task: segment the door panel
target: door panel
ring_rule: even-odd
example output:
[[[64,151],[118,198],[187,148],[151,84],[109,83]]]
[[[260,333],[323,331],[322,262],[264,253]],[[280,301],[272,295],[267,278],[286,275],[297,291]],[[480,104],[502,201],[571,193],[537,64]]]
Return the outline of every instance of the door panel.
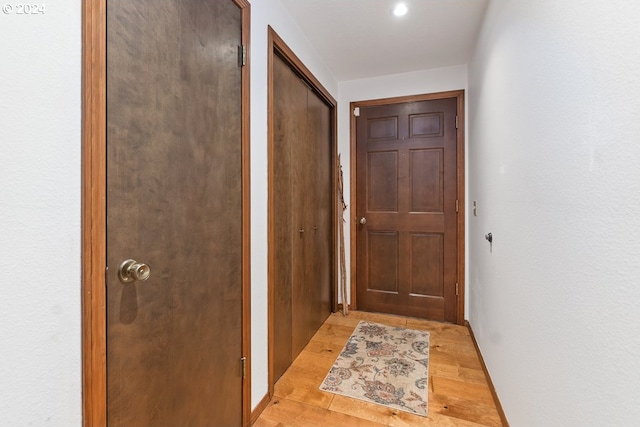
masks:
[[[411,233],[411,245],[409,253],[411,262],[410,267],[410,276],[411,280],[409,292],[413,295],[420,296],[444,296],[444,288],[442,268],[444,264],[443,252],[444,248],[444,240],[442,234],[427,234]]]
[[[313,311],[318,300],[314,300],[313,261],[314,254],[312,249],[309,245],[309,241],[313,236],[311,231],[313,214],[313,195],[310,189],[314,172],[315,165],[311,163],[313,148],[307,114],[308,96],[309,89],[293,71],[289,68],[288,72],[291,79],[291,99],[296,108],[293,119],[293,128],[288,136],[291,140],[291,165],[292,181],[290,189],[292,193],[292,207],[293,227],[290,231],[292,235],[293,249],[292,310],[292,360],[300,353],[308,341],[308,331],[312,326]]]
[[[273,218],[275,240],[270,248],[275,252],[274,258],[278,261],[274,264],[273,277],[275,284],[273,288],[273,304],[272,319],[274,331],[273,336],[273,364],[274,378],[278,379],[292,362],[292,329],[293,249],[294,239],[299,237],[291,233],[298,221],[293,220],[292,212],[293,206],[293,196],[290,190],[292,184],[291,171],[291,144],[294,139],[289,137],[295,130],[295,110],[301,108],[292,102],[291,95],[291,84],[293,80],[289,77],[288,65],[277,59],[273,64],[273,77],[274,97],[273,136],[276,155],[272,156],[274,162],[272,179],[278,195],[272,199],[275,214]]]
[[[360,116],[356,118],[356,165],[357,219],[365,218],[366,222],[357,225],[356,248],[356,295],[358,309],[392,313],[455,322],[457,314],[455,288],[457,277],[457,220],[455,208],[457,189],[457,152],[456,127],[457,99],[446,99],[360,107]]]
[[[395,232],[384,232],[367,230],[367,244],[369,265],[367,278],[369,283],[368,290],[373,292],[377,291],[391,293],[397,293],[399,290],[399,233]]]
[[[321,302],[315,311],[309,338],[310,339],[331,312],[331,287],[333,271],[333,264],[332,260],[333,252],[333,198],[332,159],[331,110],[316,94],[311,91],[308,97],[308,107],[309,121],[314,139],[315,151],[311,161],[315,166],[315,183],[313,192],[314,208],[313,229],[314,263],[314,275],[316,279],[316,299]]]
[[[240,425],[242,416],[242,384],[240,358],[242,354],[242,257],[241,72],[237,54],[241,39],[241,11],[232,1],[172,0],[109,0],[107,6],[107,414],[110,426]],[[149,280],[121,283],[117,273],[120,263],[130,257],[151,266]]]
[[[398,212],[398,153],[395,151],[380,151],[368,153],[367,178],[367,211]]]
[[[443,149],[425,149],[423,150],[410,150],[410,212],[419,213],[434,212],[443,213],[444,208],[443,153]]]

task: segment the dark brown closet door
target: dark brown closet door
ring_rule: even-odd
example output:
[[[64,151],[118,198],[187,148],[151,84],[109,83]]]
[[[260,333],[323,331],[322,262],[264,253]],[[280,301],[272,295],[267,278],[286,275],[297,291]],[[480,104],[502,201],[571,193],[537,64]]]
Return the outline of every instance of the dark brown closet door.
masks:
[[[314,289],[314,298],[321,303],[315,306],[308,335],[309,340],[326,319],[331,312],[331,287],[333,271],[332,267],[333,227],[333,186],[331,162],[332,137],[331,132],[331,110],[315,93],[309,90],[308,101],[308,115],[314,149],[312,155],[311,162],[314,166],[313,171],[314,180],[311,186],[313,212],[312,223],[313,238],[308,240],[313,249],[313,275],[308,279],[315,282]]]
[[[303,110],[304,104],[294,103],[291,96],[291,84],[295,82],[291,77],[289,67],[280,59],[274,57],[273,68],[273,127],[274,137],[273,173],[272,177],[275,194],[272,201],[274,214],[272,220],[274,230],[275,240],[270,247],[274,252],[273,291],[272,299],[273,303],[272,321],[273,325],[273,362],[274,380],[278,379],[292,362],[292,321],[293,245],[298,239],[293,230],[298,221],[293,218],[292,170],[291,145],[297,133],[296,121],[300,120],[298,112]]]
[[[315,209],[315,202],[312,188],[316,166],[313,154],[315,149],[312,130],[309,125],[308,114],[308,101],[309,91],[306,85],[290,70],[292,80],[291,89],[292,103],[298,107],[295,112],[295,130],[290,134],[291,140],[291,183],[293,228],[292,229],[292,268],[292,360],[301,352],[309,339],[308,332],[312,327],[313,313],[318,305],[318,301],[314,294],[316,286],[314,274],[314,251],[310,243],[313,239],[313,217]]]
[[[272,180],[275,189],[273,222],[275,238],[272,247],[275,253],[273,294],[273,362],[274,380],[277,380],[306,345],[330,313],[330,302],[332,267],[332,255],[331,142],[330,108],[301,79],[282,59],[274,54],[273,75],[273,98],[274,160]]]
[[[242,311],[241,71],[238,62],[238,47],[241,43],[241,10],[232,0],[109,0],[107,18],[107,343],[107,414],[109,426],[240,426],[242,419]],[[119,276],[120,265],[129,258],[150,266],[150,277],[143,282],[146,267],[139,265],[137,280],[123,282]]]

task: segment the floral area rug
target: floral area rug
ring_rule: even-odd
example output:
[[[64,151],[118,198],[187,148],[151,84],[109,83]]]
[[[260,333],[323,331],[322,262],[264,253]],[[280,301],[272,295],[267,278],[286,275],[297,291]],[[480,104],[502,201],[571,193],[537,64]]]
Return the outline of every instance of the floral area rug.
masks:
[[[426,417],[428,408],[428,384],[429,332],[420,331],[374,323],[361,321],[351,336],[320,387],[321,390],[383,405]]]

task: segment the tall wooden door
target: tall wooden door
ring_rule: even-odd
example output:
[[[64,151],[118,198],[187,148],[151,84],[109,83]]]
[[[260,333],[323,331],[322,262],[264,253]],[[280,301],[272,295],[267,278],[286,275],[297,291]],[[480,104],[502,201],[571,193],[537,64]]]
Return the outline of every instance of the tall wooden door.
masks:
[[[242,245],[241,70],[237,54],[241,41],[241,9],[232,0],[109,0],[107,7],[107,417],[109,426],[240,426],[242,421]],[[137,260],[125,272],[121,266],[125,260]]]
[[[273,165],[271,179],[274,190],[272,217],[274,237],[271,247],[275,254],[273,268],[273,363],[274,380],[280,377],[331,313],[331,287],[333,270],[332,255],[333,222],[332,217],[331,110],[324,102],[291,68],[283,59],[275,55],[273,65]]]
[[[312,248],[311,259],[306,262],[314,266],[310,273],[305,277],[305,281],[311,281],[315,284],[312,295],[316,303],[310,313],[310,321],[307,329],[305,346],[331,313],[332,309],[332,290],[333,277],[335,273],[333,260],[335,256],[333,231],[334,217],[333,198],[334,192],[332,144],[332,133],[331,113],[330,109],[313,91],[309,90],[307,114],[313,149],[309,164],[313,173],[313,183],[310,188],[312,203],[311,231],[312,239],[308,239],[308,245]]]
[[[457,315],[457,215],[456,98],[362,107],[356,121],[357,216],[356,257],[356,300],[358,309],[455,322]]]

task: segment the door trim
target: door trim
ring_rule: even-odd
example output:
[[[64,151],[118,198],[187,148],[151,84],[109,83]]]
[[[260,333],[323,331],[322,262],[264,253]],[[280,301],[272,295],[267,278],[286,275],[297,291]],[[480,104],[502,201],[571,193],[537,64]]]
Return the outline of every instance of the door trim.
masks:
[[[82,181],[82,208],[81,245],[82,267],[81,278],[82,306],[81,317],[82,339],[82,418],[84,427],[98,427],[107,425],[106,400],[106,290],[105,272],[106,260],[106,5],[106,0],[82,1],[82,157],[81,161]],[[249,426],[251,417],[250,278],[250,170],[249,142],[250,128],[249,56],[242,70],[242,244],[242,351],[247,360],[242,397],[242,425]],[[248,0],[233,0],[242,12],[242,42],[249,53],[250,7]]]
[[[443,99],[450,98],[456,98],[459,123],[456,136],[457,140],[457,198],[459,202],[459,207],[457,219],[457,273],[459,290],[457,300],[457,324],[464,325],[465,289],[465,150],[465,139],[464,90],[458,90],[444,92],[360,101],[350,103],[350,207],[357,206],[356,181],[357,176],[356,163],[356,119],[353,113],[354,108]],[[351,285],[350,290],[351,297],[350,302],[351,309],[357,309],[356,290],[356,249],[357,217],[357,212],[352,207],[350,224],[350,263],[351,267],[350,278]]]
[[[337,102],[320,82],[295,54],[278,34],[269,25],[268,30],[268,166],[268,287],[268,372],[269,398],[273,397],[274,391],[274,371],[273,367],[274,351],[273,347],[274,339],[274,326],[273,322],[274,304],[274,284],[275,252],[273,245],[275,238],[275,227],[274,223],[275,207],[273,202],[276,192],[272,181],[274,160],[274,116],[273,81],[274,55],[276,54],[287,62],[300,77],[331,109],[331,160],[332,168],[331,172],[332,180],[333,221],[332,230],[332,269],[331,302],[332,312],[337,311],[337,263],[336,259],[337,227],[336,207],[337,203],[336,179],[337,139]]]

